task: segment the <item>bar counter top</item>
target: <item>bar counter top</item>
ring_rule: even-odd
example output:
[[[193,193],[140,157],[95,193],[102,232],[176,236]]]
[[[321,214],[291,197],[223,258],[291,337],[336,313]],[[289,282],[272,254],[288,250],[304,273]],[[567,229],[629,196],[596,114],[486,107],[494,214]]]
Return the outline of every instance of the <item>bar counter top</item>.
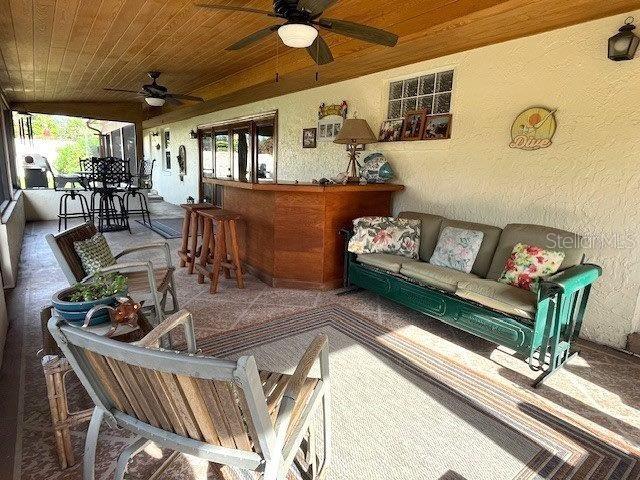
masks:
[[[322,185],[317,183],[305,182],[252,183],[212,178],[202,178],[202,182],[233,188],[262,191],[280,191],[303,192],[348,192],[363,191],[394,192],[403,190],[405,186],[391,183],[381,184],[370,184],[362,185],[355,183]]]

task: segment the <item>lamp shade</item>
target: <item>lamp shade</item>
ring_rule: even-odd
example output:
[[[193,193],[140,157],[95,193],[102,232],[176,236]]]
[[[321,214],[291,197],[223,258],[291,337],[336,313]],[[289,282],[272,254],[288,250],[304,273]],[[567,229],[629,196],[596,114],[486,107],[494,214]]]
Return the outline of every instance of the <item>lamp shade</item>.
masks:
[[[334,143],[341,144],[352,144],[356,145],[374,143],[378,141],[365,119],[359,119],[347,119],[345,120],[341,129],[334,140]]]
[[[165,99],[160,97],[145,97],[145,102],[151,106],[159,107],[164,105],[165,101]]]
[[[312,45],[318,35],[318,31],[313,26],[304,24],[292,23],[288,23],[279,27],[278,34],[285,45],[295,48],[306,48]]]

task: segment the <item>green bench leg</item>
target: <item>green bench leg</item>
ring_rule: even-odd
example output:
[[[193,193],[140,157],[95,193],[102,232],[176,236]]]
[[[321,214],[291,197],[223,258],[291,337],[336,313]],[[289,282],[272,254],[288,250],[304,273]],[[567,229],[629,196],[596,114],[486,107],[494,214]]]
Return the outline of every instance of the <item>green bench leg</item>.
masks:
[[[566,357],[555,366],[550,365],[549,369],[540,375],[532,384],[532,388],[537,388],[541,385],[552,375],[562,368],[565,364],[569,362],[574,358],[578,356],[580,352],[578,351],[574,351],[572,352],[566,351]]]

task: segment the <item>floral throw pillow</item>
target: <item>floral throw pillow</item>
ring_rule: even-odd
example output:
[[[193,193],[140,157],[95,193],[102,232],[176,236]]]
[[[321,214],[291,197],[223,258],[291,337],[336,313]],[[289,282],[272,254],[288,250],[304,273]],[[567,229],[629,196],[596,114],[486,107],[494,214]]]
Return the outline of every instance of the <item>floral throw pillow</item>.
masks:
[[[429,261],[430,264],[447,267],[468,273],[471,272],[473,265],[481,246],[484,234],[480,231],[470,230],[453,227],[446,227],[442,230],[433,254]]]
[[[389,253],[417,259],[419,250],[421,222],[420,220],[389,217],[362,217],[353,220],[354,234],[349,242],[348,248],[350,252],[358,254],[375,253]]]
[[[539,286],[540,279],[553,274],[558,271],[565,256],[565,252],[546,250],[540,247],[518,243],[515,246],[498,281],[510,285],[537,293]]]

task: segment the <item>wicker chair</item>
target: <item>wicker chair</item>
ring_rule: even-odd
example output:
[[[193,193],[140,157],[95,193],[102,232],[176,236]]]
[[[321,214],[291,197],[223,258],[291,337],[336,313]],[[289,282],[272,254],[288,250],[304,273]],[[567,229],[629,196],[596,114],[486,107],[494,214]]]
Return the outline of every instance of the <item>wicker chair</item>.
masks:
[[[145,299],[144,309],[149,309],[153,308],[157,325],[163,321],[167,314],[175,313],[179,309],[173,273],[175,269],[172,264],[169,246],[165,241],[126,249],[115,256],[116,260],[131,254],[143,251],[159,250],[164,253],[164,266],[155,269],[151,261],[121,263],[99,270],[103,273],[118,272],[127,277],[129,293],[133,295],[138,301]],[[55,235],[49,234],[45,237],[70,285],[87,280],[94,275],[87,275],[74,248],[74,242],[88,239],[97,233],[96,226],[88,222]],[[167,310],[167,301],[169,292],[171,296],[171,309]]]
[[[259,372],[253,356],[244,356],[236,361],[223,360],[197,354],[191,314],[184,310],[168,318],[136,344],[128,344],[102,337],[69,325],[54,317],[49,321],[48,328],[95,404],[85,443],[83,479],[93,480],[98,436],[102,421],[139,435],[118,457],[114,479],[124,479],[129,459],[153,442],[160,447],[195,456],[216,464],[229,466],[256,473],[266,480],[284,480],[297,455],[304,444],[309,465],[304,477],[321,478],[327,465],[329,444],[328,367],[327,337],[321,334],[311,343],[292,376],[268,372]],[[156,349],[161,338],[178,326],[183,326],[189,353]],[[320,405],[323,409],[324,452],[321,466],[315,453],[314,420]],[[321,378],[309,378],[309,371],[319,357]]]

